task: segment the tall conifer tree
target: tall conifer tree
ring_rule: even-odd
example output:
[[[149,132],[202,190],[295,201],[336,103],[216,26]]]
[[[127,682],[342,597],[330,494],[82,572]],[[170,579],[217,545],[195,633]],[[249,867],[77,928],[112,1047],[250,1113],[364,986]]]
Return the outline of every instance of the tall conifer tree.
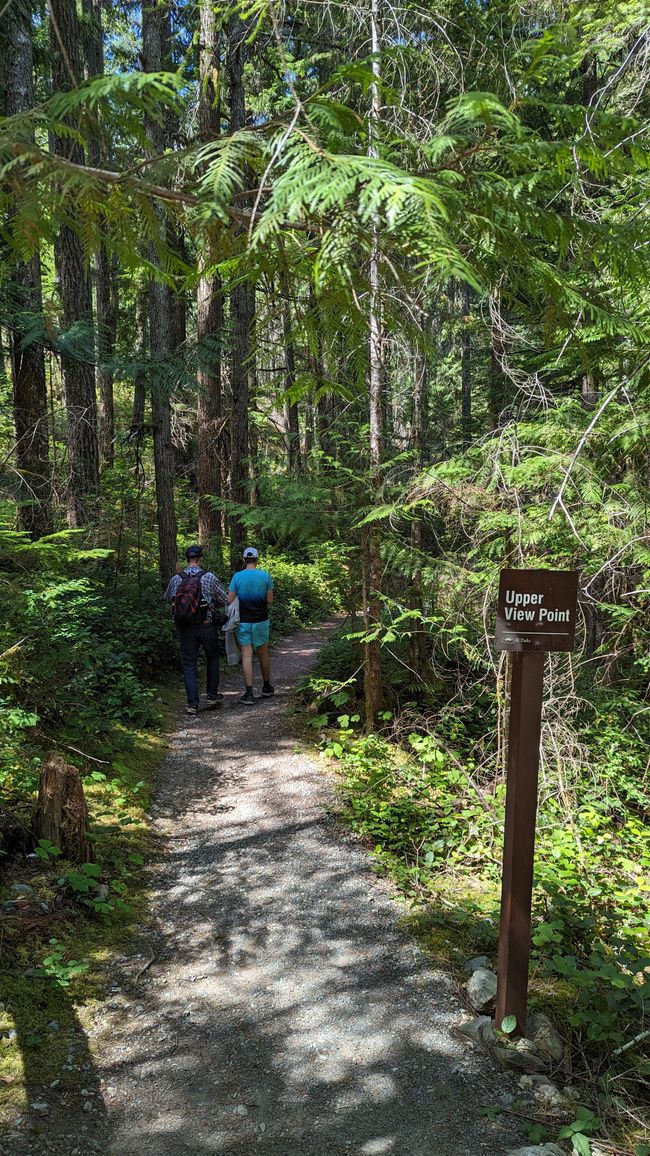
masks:
[[[43,307],[40,258],[37,252],[29,261],[16,260],[11,271],[12,297],[9,325],[13,391],[13,411],[16,440],[16,462],[21,484],[21,499],[18,510],[20,526],[36,538],[50,530],[52,521],[50,502],[50,470],[46,381],[44,349],[38,334],[42,326]],[[27,111],[34,105],[32,30],[28,0],[15,0],[6,13],[5,110],[8,116]]]
[[[61,357],[65,403],[67,415],[70,474],[69,493],[69,520],[73,526],[83,526],[94,513],[99,483],[99,463],[95,385],[92,295],[88,263],[78,231],[73,208],[70,223],[66,220],[61,224],[56,244],[65,344]],[[80,82],[82,73],[80,60],[81,38],[75,0],[52,0],[50,37],[51,41],[53,85],[55,92],[65,92],[75,88]],[[57,154],[78,165],[84,164],[83,148],[73,136],[58,136],[55,141]]]

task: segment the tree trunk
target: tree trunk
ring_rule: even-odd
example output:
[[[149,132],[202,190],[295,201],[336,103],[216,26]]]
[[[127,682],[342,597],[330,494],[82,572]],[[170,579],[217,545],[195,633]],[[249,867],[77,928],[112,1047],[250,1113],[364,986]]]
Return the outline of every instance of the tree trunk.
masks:
[[[338,460],[338,447],[336,439],[333,434],[337,427],[339,400],[338,396],[334,394],[327,394],[320,397],[316,406],[316,424],[318,447],[322,454],[334,461]]]
[[[295,349],[293,341],[290,305],[288,297],[288,283],[285,273],[281,277],[283,335],[285,356],[284,383],[285,394],[291,395],[294,388],[296,379],[295,358]],[[298,404],[287,395],[284,405],[285,431],[285,443],[287,459],[288,476],[297,477],[300,466],[300,433]]]
[[[248,431],[249,463],[249,506],[254,507],[260,504],[260,492],[258,482],[258,467],[260,451],[257,420],[251,420],[249,415]],[[249,414],[257,415],[258,409],[257,403],[258,397],[258,382],[255,361],[251,365],[251,372],[249,406]]]
[[[461,425],[463,440],[467,442],[471,440],[472,411],[471,366],[470,309],[471,309],[470,286],[463,282],[461,292],[461,308],[462,312],[461,335]]]
[[[590,107],[598,88],[597,60],[594,54],[587,54],[583,60],[580,67],[581,85],[581,102],[585,107]]]
[[[60,848],[64,858],[76,863],[89,862],[91,857],[87,837],[88,813],[79,769],[66,763],[58,755],[51,753],[47,757],[41,769],[35,829],[36,839],[46,839]]]
[[[85,79],[101,76],[104,72],[104,65],[101,0],[82,0],[82,9],[84,17],[83,38],[84,51]],[[94,139],[89,142],[89,149],[91,156],[101,154],[101,148],[98,140]]]
[[[159,550],[160,578],[165,585],[175,571],[177,556],[177,524],[174,501],[174,451],[171,429],[171,408],[164,376],[160,375],[152,384],[152,417],[156,498]],[[150,320],[152,339],[161,318],[166,321],[166,311],[164,307],[164,286],[152,285],[150,300]],[[153,357],[160,359],[164,352],[160,347],[159,341],[152,348]]]
[[[171,430],[170,384],[168,375],[171,325],[168,288],[159,281],[151,281],[149,289],[149,319],[150,349],[154,372],[151,388],[155,478],[160,574],[164,584],[175,570],[177,556],[177,526],[174,502],[174,452]],[[143,67],[146,72],[160,71],[165,67],[170,37],[168,7],[166,3],[155,2],[142,7],[142,47]],[[163,154],[168,135],[166,127],[152,117],[145,117],[145,127],[153,155]],[[165,234],[166,226],[164,215],[158,208],[161,240]],[[159,263],[153,247],[150,256],[154,265]]]
[[[316,441],[319,451],[329,457],[335,457],[336,445],[330,435],[334,425],[332,414],[335,400],[332,394],[324,394],[325,384],[325,369],[321,320],[313,291],[310,291],[310,313],[314,315],[315,346],[308,351],[308,367],[315,384],[316,400],[312,410],[312,435]]]
[[[587,411],[593,411],[597,406],[600,399],[600,395],[595,376],[592,372],[585,372],[581,379],[581,398],[583,406]]]
[[[57,264],[60,277],[63,328],[68,335],[67,350],[61,356],[64,395],[67,414],[70,470],[70,501],[69,520],[73,526],[81,526],[87,523],[93,513],[99,485],[99,462],[94,367],[92,294],[89,274],[81,240],[69,225],[64,223],[60,228],[56,248]],[[51,0],[51,44],[53,86],[55,93],[75,88],[81,76],[80,57],[80,29],[74,0]],[[67,137],[56,137],[55,151],[75,164],[84,165],[83,149],[76,141]],[[74,329],[74,339],[69,336]]]
[[[254,292],[246,282],[234,286],[230,294],[231,366],[232,409],[231,416],[231,500],[241,504],[246,503],[248,495],[248,455],[249,361],[251,354],[251,331],[254,312]],[[228,25],[228,52],[227,61],[231,133],[245,126],[246,120],[244,77],[247,25],[237,16],[232,16]],[[239,562],[245,542],[245,532],[240,520],[234,516],[231,520],[231,561],[233,566]]]
[[[491,324],[490,361],[488,387],[488,405],[491,428],[498,429],[503,420],[503,412],[508,402],[508,393],[506,380],[503,368],[504,347],[502,334],[499,330],[494,317]]]
[[[98,364],[97,371],[97,381],[99,412],[99,440],[100,456],[103,463],[109,467],[113,465],[114,459],[115,424],[114,407],[113,370],[111,365],[117,336],[118,308],[117,286],[113,281],[111,265],[106,248],[103,244],[97,253],[95,269],[96,281],[97,343]]]
[[[198,523],[199,539],[206,548],[214,538],[221,535],[221,513],[206,499],[210,497],[221,498],[221,479],[219,447],[221,438],[222,400],[221,393],[221,345],[223,329],[223,296],[219,278],[200,277],[197,293],[198,391]]]
[[[97,338],[97,363],[96,382],[98,397],[99,450],[101,462],[110,467],[114,460],[114,412],[113,373],[110,363],[113,356],[117,330],[117,288],[114,284],[110,259],[105,245],[101,244],[96,254],[94,271]],[[87,79],[104,75],[104,65],[101,0],[82,0],[84,19],[84,39],[85,75]],[[102,126],[100,122],[98,134],[89,141],[89,158],[92,165],[106,168],[106,159],[102,145]]]
[[[302,459],[303,470],[307,471],[314,444],[315,432],[315,408],[313,400],[313,396],[310,391],[307,398],[305,410],[305,432]]]
[[[412,439],[414,454],[414,471],[417,476],[423,470],[427,422],[427,373],[426,360],[423,353],[416,352],[414,366],[415,371]],[[413,588],[412,607],[423,615],[424,609],[421,554],[422,550],[422,519],[416,515],[411,526],[411,547],[413,566],[411,578]],[[426,637],[422,620],[418,619],[414,621],[409,641],[409,656],[411,668],[423,678],[426,665]]]
[[[131,434],[142,438],[144,432],[145,416],[146,390],[145,363],[147,357],[148,337],[148,290],[139,289],[136,296],[136,316],[135,320],[136,336],[136,346],[135,353],[137,364],[134,376],[134,384],[133,403],[131,423]]]
[[[171,351],[180,350],[184,345],[187,338],[187,301],[181,278],[176,278],[176,287],[168,286],[170,328],[169,333],[169,346]],[[174,250],[182,260],[186,260],[185,232],[179,227],[168,230],[168,241],[170,248]]]
[[[210,497],[221,498],[221,474],[220,455],[222,408],[222,350],[224,315],[222,285],[219,277],[201,274],[197,290],[198,398],[197,418],[198,430],[198,538],[206,547],[221,534],[221,511],[205,500]],[[202,0],[200,7],[199,75],[200,79],[199,128],[200,140],[207,141],[218,138],[220,131],[219,85],[218,81],[220,60],[216,17],[213,0]],[[206,253],[199,255],[199,267],[202,272],[206,262]]]
[[[284,411],[285,427],[285,442],[287,461],[287,469],[290,477],[297,477],[300,466],[300,433],[298,404],[285,401]],[[287,377],[294,372],[292,368],[287,367]]]
[[[248,427],[250,332],[252,320],[251,288],[243,283],[232,290],[230,298],[231,322],[231,378],[232,400],[231,429],[231,500],[244,505],[248,500],[248,459],[249,431]],[[234,515],[231,519],[231,559],[233,564],[240,559],[245,542],[245,532],[239,518]]]
[[[16,440],[16,462],[21,488],[18,513],[20,527],[36,538],[48,533],[52,527],[46,376],[43,343],[33,337],[35,316],[42,320],[42,299],[40,259],[37,253],[28,263],[17,261],[12,270],[16,298],[9,319],[13,393],[13,412]],[[34,104],[32,34],[29,7],[14,2],[7,10],[5,75],[6,87],[5,112],[9,116],[31,109]]]
[[[383,428],[382,384],[383,380],[382,363],[383,338],[379,289],[378,225],[373,225],[369,277],[369,453],[372,491],[378,501],[380,483],[379,468],[381,463]],[[367,591],[364,613],[366,629],[370,630],[379,625],[381,610],[380,598],[382,578],[379,528],[376,523],[370,523],[363,536],[362,552],[364,556]],[[382,696],[381,645],[379,638],[365,643],[364,652],[364,692],[367,730],[375,726]],[[374,81],[371,87],[371,141],[368,152],[370,156],[378,156],[372,129],[378,124],[380,114],[379,77],[379,0],[371,0],[371,31]]]

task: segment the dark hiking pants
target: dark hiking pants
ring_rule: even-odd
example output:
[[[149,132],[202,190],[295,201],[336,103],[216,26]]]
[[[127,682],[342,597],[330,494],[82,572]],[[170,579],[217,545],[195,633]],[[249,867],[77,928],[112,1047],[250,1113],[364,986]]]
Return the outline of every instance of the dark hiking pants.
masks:
[[[213,624],[203,623],[177,627],[182,662],[185,687],[189,706],[198,707],[199,697],[197,668],[199,651],[202,646],[206,656],[207,676],[207,698],[216,697],[219,685],[219,653],[217,629]]]

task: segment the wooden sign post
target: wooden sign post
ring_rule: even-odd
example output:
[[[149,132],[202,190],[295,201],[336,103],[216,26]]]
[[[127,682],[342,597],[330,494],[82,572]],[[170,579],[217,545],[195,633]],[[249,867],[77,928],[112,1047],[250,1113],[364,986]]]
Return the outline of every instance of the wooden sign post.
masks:
[[[574,646],[578,576],[576,572],[558,572],[538,570],[505,570],[501,573],[497,615],[496,650],[513,652],[507,770],[507,782],[500,922],[496,1026],[500,1027],[507,1015],[516,1017],[518,1033],[525,1033],[526,1019],[538,771],[543,691],[544,657],[545,651],[570,651]]]

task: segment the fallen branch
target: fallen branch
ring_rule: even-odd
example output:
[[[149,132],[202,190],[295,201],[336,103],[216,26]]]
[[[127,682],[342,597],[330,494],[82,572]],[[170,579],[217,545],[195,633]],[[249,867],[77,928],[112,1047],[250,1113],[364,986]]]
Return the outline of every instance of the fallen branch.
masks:
[[[623,1045],[615,1050],[612,1055],[616,1056],[621,1055],[636,1044],[649,1037],[650,1037],[650,1030],[645,1030]]]
[[[610,392],[606,397],[597,411],[580,439],[565,473],[562,483],[551,508],[549,515],[549,521],[551,520],[558,506],[562,505],[565,510],[562,501],[563,494],[572,472],[574,466],[592,431],[607,407],[621,388],[621,383],[618,383]]]
[[[104,760],[91,755],[71,745],[63,743],[56,739],[39,731],[35,732],[48,741],[73,752],[88,760],[104,765],[110,765],[110,760]]]
[[[142,968],[138,971],[134,977],[133,981],[134,983],[138,982],[140,978],[149,967],[155,962],[156,958],[157,957],[153,956],[148,960],[146,961]]]

